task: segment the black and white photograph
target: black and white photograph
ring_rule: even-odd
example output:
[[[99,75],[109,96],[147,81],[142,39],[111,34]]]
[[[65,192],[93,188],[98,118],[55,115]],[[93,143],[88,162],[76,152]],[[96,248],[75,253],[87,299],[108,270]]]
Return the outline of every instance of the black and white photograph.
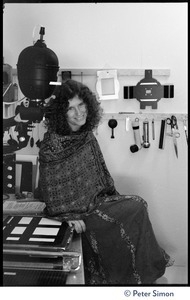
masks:
[[[39,297],[38,291],[42,291],[46,300],[56,297],[72,299],[125,299],[134,300],[139,298],[180,300],[190,296],[188,285],[188,58],[188,2],[80,2],[4,1],[2,10],[3,26],[3,147],[2,272],[0,289],[6,297],[21,299]]]

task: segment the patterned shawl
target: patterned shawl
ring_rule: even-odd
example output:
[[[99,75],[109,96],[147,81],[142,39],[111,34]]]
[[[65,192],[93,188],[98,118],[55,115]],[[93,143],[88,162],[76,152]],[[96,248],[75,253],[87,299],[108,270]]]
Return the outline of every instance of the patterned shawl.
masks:
[[[46,132],[39,152],[40,172],[40,189],[43,200],[46,204],[46,211],[48,215],[62,221],[67,220],[82,219],[96,209],[98,205],[102,203],[107,195],[117,194],[115,189],[113,180],[107,168],[97,140],[92,132],[85,132],[64,136],[53,133]]]

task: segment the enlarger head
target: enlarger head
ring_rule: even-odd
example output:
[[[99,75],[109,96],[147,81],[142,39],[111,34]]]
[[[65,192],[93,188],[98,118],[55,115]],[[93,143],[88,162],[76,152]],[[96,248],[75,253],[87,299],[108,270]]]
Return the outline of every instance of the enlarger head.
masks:
[[[44,43],[43,36],[45,33],[45,28],[41,26],[40,33],[40,38],[35,44],[24,49],[20,54],[18,58],[17,68],[18,74],[18,78],[19,86],[21,90],[25,97],[32,99],[39,99],[43,100],[51,96],[56,86],[49,85],[50,81],[57,81],[57,73],[59,69],[58,63],[59,65],[58,59],[55,53],[51,49],[47,48],[46,44]]]

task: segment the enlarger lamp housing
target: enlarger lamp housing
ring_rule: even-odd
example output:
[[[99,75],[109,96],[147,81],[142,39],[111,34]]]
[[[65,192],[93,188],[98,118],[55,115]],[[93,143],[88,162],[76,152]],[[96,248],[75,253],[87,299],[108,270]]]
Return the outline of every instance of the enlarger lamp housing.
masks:
[[[46,45],[42,39],[39,39],[35,44],[24,49],[20,54],[18,60],[17,66],[18,76],[18,80],[20,88],[25,97],[32,99],[39,99],[43,100],[51,96],[56,86],[49,85],[50,81],[57,81],[57,73],[59,69],[59,64],[58,59],[55,53],[50,49]]]

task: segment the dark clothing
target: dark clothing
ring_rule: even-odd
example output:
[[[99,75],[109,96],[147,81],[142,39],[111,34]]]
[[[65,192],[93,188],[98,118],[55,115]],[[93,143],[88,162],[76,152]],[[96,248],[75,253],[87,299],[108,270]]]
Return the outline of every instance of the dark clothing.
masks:
[[[84,263],[86,274],[86,284],[111,284],[115,285],[146,284],[151,284],[165,273],[165,267],[171,263],[169,256],[159,246],[156,240],[147,212],[147,206],[144,200],[137,196],[115,196],[110,202],[102,203],[99,207],[92,215],[88,216],[85,220],[87,231],[83,234],[84,252]]]
[[[163,275],[166,267],[172,264],[170,257],[160,247],[157,242],[148,216],[147,208],[147,204],[140,196],[126,195],[120,195],[116,190],[114,186],[114,182],[106,166],[102,153],[95,137],[92,132],[88,132],[78,133],[67,136],[60,136],[56,134],[51,134],[47,132],[42,143],[39,154],[40,164],[40,186],[46,207],[47,216],[63,221],[82,219],[86,225],[86,231],[82,233],[84,260],[86,279],[86,284],[93,285],[119,285],[142,284],[150,284]]]

